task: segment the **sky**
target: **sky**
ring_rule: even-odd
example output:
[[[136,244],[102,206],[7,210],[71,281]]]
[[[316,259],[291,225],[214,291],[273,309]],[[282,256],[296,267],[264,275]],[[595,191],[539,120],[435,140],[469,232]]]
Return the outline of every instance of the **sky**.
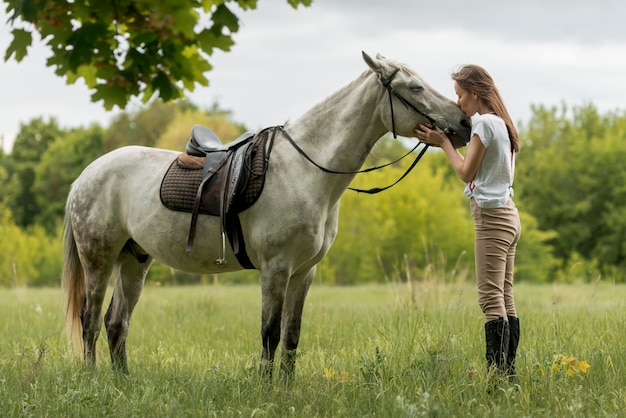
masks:
[[[295,10],[284,0],[259,0],[256,10],[243,11],[233,6],[233,10],[240,19],[240,31],[234,35],[235,45],[230,52],[216,51],[210,60],[214,68],[208,75],[209,87],[199,86],[187,96],[194,104],[209,108],[215,103],[232,113],[232,118],[254,130],[293,120],[338,89],[359,76],[367,68],[361,57],[361,50],[373,56],[378,53],[409,65],[436,89],[456,101],[450,74],[459,65],[471,63],[483,66],[491,73],[514,120],[523,124],[531,118],[533,105],[576,107],[592,103],[601,112],[626,111],[626,0],[537,0],[515,1],[479,0],[313,0],[312,6]],[[70,86],[45,65],[49,53],[39,41],[21,63],[0,60],[0,140],[7,151],[21,126],[36,117],[55,118],[63,128],[86,126],[94,122],[106,127],[120,110],[106,111],[101,102],[91,103],[89,90],[80,82]],[[3,3],[0,15],[0,54],[2,58],[11,39]],[[127,110],[137,110],[140,105],[135,100]]]

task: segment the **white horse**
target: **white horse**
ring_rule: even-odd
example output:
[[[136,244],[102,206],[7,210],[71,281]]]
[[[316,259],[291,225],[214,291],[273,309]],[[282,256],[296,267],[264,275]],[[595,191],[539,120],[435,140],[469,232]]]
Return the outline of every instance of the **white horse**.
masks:
[[[340,198],[353,178],[353,174],[332,174],[318,169],[287,140],[288,135],[316,164],[336,171],[353,172],[359,169],[379,138],[390,131],[410,138],[416,125],[429,122],[445,129],[456,148],[465,145],[469,139],[470,122],[457,105],[434,90],[417,74],[407,67],[379,56],[372,58],[363,52],[363,58],[369,68],[357,78],[312,108],[293,123],[289,122],[277,135],[267,170],[264,190],[255,204],[239,214],[247,255],[261,276],[262,298],[262,352],[260,372],[271,377],[276,349],[281,340],[281,372],[293,375],[304,303],[318,264],[329,250],[337,234]],[[113,368],[128,373],[125,345],[132,313],[143,289],[145,277],[154,258],[173,268],[196,273],[218,273],[242,269],[229,246],[226,250],[227,264],[216,264],[215,260],[222,248],[219,217],[199,215],[195,244],[190,252],[185,251],[190,214],[166,209],[159,200],[159,188],[165,172],[180,153],[175,151],[129,146],[112,151],[91,163],[73,184],[66,203],[63,280],[67,295],[66,320],[72,339],[83,351],[86,363],[95,364],[96,342],[101,328],[103,299],[111,274],[115,277],[113,296],[104,318]]]

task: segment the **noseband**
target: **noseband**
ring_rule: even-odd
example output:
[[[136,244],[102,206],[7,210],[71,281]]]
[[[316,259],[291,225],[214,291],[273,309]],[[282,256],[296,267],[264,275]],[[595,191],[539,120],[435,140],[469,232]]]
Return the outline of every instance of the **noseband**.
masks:
[[[395,120],[393,102],[393,95],[403,104],[428,120],[433,127],[438,127],[437,120],[418,108],[394,90],[391,84],[392,81],[395,76],[401,69],[397,68],[386,79],[379,75],[379,80],[388,93],[391,113],[392,127],[392,131],[394,138],[398,138],[395,129]],[[440,127],[446,135],[457,135],[456,131],[448,126]],[[446,125],[449,123],[444,119]]]

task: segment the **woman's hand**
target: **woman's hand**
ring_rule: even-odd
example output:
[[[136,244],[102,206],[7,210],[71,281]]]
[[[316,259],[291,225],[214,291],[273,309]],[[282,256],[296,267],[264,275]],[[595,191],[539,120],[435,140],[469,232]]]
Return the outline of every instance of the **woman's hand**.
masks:
[[[448,139],[444,132],[440,128],[436,127],[433,129],[421,123],[414,131],[419,141],[430,146],[441,147]]]

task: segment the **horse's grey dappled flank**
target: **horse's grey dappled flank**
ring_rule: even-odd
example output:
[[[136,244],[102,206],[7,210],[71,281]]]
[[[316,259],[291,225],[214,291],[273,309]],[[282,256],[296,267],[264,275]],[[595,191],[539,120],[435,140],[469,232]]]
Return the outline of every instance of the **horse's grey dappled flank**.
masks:
[[[201,214],[198,220],[195,244],[189,254],[185,250],[191,214],[167,209],[159,201],[159,189],[164,174],[179,152],[134,146],[115,150],[99,158],[88,166],[73,184],[67,200],[65,222],[64,284],[67,292],[66,320],[72,339],[83,351],[87,364],[95,364],[96,342],[101,328],[103,299],[111,274],[115,279],[112,300],[104,318],[113,369],[129,372],[125,345],[132,313],[144,286],[144,279],[154,258],[176,269],[199,273],[218,273],[242,269],[229,246],[226,251],[227,264],[217,265],[215,260],[221,249],[220,218]],[[262,352],[260,372],[271,377],[275,353],[281,340],[281,371],[291,376],[295,367],[295,355],[299,340],[304,302],[318,263],[326,254],[336,236],[340,198],[355,175],[326,173],[312,165],[279,133],[275,141],[266,175],[265,186],[257,202],[239,215],[248,257],[260,272],[262,293]],[[338,171],[358,171],[378,139],[393,128],[399,135],[411,137],[418,123],[428,123],[428,117],[452,129],[450,138],[456,147],[464,146],[469,139],[470,122],[455,103],[434,90],[411,69],[379,56],[372,58],[363,52],[363,57],[369,68],[357,78],[312,108],[294,122],[285,123],[284,130],[317,164]],[[415,110],[420,109],[427,117]]]

